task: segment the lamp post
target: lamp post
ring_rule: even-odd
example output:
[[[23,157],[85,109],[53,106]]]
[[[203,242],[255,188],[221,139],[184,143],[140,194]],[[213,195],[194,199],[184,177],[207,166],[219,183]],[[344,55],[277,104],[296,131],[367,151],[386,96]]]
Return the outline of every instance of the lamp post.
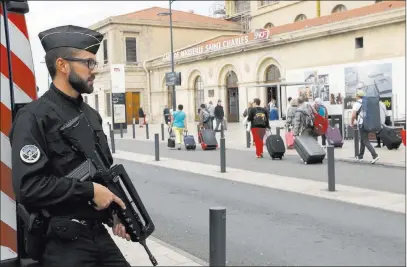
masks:
[[[174,73],[174,62],[173,43],[173,36],[172,17],[172,3],[176,0],[169,0],[169,12],[161,12],[156,15],[161,16],[169,16],[170,20],[170,40],[171,66],[171,72]],[[169,85],[169,90],[171,87],[172,91],[172,101],[173,111],[177,110],[176,109],[176,100],[175,85],[171,85],[170,87]]]
[[[50,78],[51,80],[49,72],[47,72],[47,78],[48,90],[50,86]],[[45,64],[46,62],[45,61],[41,61],[40,63]]]

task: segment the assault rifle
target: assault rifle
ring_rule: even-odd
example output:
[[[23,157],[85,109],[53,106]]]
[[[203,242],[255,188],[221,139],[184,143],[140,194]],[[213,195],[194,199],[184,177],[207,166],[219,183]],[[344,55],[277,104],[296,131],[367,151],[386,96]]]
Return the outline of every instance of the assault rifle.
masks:
[[[114,167],[110,168],[108,159],[102,151],[99,143],[94,141],[94,132],[85,116],[81,114],[63,125],[60,130],[62,135],[70,142],[74,149],[82,153],[87,159],[67,176],[82,181],[90,180],[102,184],[121,199],[125,202],[126,209],[124,210],[115,203],[112,203],[111,208],[113,215],[117,215],[125,227],[127,233],[130,235],[131,241],[140,243],[146,251],[153,265],[156,266],[157,262],[147,246],[146,241],[147,237],[151,235],[155,229],[154,225],[137,192],[132,182],[124,168],[121,164],[112,166]],[[95,175],[99,172],[108,173],[111,175],[103,175],[103,181],[95,180]],[[138,210],[143,220],[139,217]]]

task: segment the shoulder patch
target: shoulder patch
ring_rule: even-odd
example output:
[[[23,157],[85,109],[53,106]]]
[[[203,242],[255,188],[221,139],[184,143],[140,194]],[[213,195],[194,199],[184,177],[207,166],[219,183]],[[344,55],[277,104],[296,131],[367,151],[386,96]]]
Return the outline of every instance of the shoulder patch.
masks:
[[[23,162],[30,164],[36,163],[39,160],[40,156],[40,151],[38,147],[34,145],[25,145],[20,151],[20,157]]]

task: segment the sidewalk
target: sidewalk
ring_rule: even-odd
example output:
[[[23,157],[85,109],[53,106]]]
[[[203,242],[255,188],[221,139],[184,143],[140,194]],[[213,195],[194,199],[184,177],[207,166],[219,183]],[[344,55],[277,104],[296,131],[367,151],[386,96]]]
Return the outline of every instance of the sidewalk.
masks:
[[[147,245],[151,252],[158,262],[158,266],[208,266],[208,264],[197,258],[185,252],[175,248],[170,245],[163,242],[153,237],[149,237],[147,240]],[[107,228],[112,237],[131,266],[153,266],[146,253],[144,248],[140,244],[127,241],[114,235],[113,234],[110,228]]]
[[[402,144],[398,150],[389,150],[384,147],[375,149],[379,155],[380,159],[375,165],[406,167],[406,147]],[[244,150],[250,150],[246,146],[246,134],[245,129],[241,123],[229,123],[228,128],[225,132],[226,147],[231,149]],[[335,148],[335,159],[340,161],[353,162],[356,164],[369,164],[371,157],[370,153],[366,149],[364,161],[360,163],[355,161],[354,152],[354,140],[344,140],[344,144],[342,148]],[[168,127],[164,125],[164,141],[161,137],[161,124],[149,124],[149,139],[146,139],[146,127],[139,128],[137,124],[135,129],[136,135],[136,140],[154,142],[154,133],[159,133],[159,138],[160,142],[167,143],[168,133]],[[127,133],[123,133],[123,139],[133,139],[132,126],[128,125]],[[197,128],[196,123],[192,124],[190,123],[188,130],[191,135],[197,136]],[[277,126],[281,127],[285,123],[282,121],[277,121],[272,123],[272,131],[275,135]],[[293,149],[286,150],[286,155],[297,155],[297,152]],[[284,136],[285,132],[283,128],[280,132],[281,136]],[[121,139],[120,134],[116,134],[114,138]],[[108,127],[104,126],[105,133],[108,133]],[[220,133],[217,133],[218,141],[220,137]]]

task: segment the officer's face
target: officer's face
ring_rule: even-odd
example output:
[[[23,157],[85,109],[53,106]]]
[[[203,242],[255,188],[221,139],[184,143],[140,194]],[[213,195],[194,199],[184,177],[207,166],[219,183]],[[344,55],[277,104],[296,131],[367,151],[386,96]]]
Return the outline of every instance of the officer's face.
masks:
[[[81,62],[70,62],[71,67],[69,75],[68,80],[72,87],[80,93],[85,93],[89,94],[93,92],[94,89],[93,84],[95,77],[94,71],[93,64],[96,60],[95,55],[89,52],[85,51],[81,51],[74,56],[80,59],[86,60]],[[88,62],[85,61],[88,60]]]

